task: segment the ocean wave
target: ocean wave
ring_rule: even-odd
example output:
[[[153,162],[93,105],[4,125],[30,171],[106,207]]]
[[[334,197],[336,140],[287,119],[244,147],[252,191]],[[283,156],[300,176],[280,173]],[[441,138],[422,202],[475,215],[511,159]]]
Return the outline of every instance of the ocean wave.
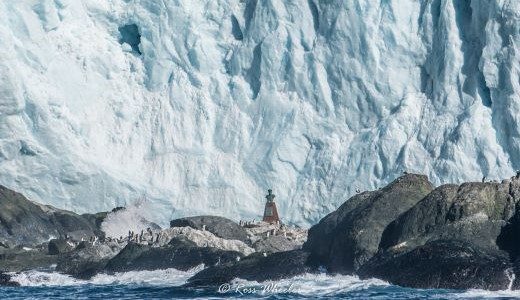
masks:
[[[66,275],[55,272],[30,271],[13,274],[12,280],[17,282],[24,286],[68,286],[92,284],[97,285],[119,285],[134,284],[143,285],[166,286],[178,286],[184,284],[186,280],[199,271],[203,269],[202,265],[187,271],[181,271],[174,269],[169,269],[150,271],[136,271],[108,274],[99,274],[88,280],[82,280]]]
[[[179,286],[183,284],[192,276],[203,268],[202,265],[188,271],[181,271],[174,269],[170,269],[151,271],[135,271],[110,274],[99,274],[89,280],[82,280],[74,278],[70,276],[54,272],[30,271],[12,274],[13,280],[19,283],[23,286],[72,286],[92,284],[95,285],[125,285],[130,284],[139,285],[162,286]],[[287,292],[304,295],[340,293],[356,290],[366,289],[377,286],[388,286],[389,284],[381,280],[375,279],[361,280],[357,276],[339,275],[313,274],[304,274],[290,278],[274,281],[260,282],[237,279],[232,282],[232,291],[237,291],[243,289],[255,288],[258,294],[272,294],[276,293]]]
[[[232,293],[241,295],[252,294],[263,296],[277,294],[296,294],[304,296],[321,295],[335,295],[342,294],[357,290],[364,290],[375,287],[382,287],[391,286],[387,282],[377,279],[369,279],[363,280],[356,276],[342,275],[312,274],[308,273],[290,278],[273,281],[268,281],[260,283],[255,281],[249,281],[240,279],[236,279],[230,284],[228,294]]]
[[[500,299],[509,298],[520,298],[520,290],[507,290],[493,291],[477,289],[472,289],[467,291],[456,294],[454,298],[461,299],[491,299],[502,298]]]
[[[520,291],[505,290],[501,291],[491,291],[475,289],[464,291],[421,289],[402,288],[378,279],[361,279],[357,276],[317,274],[306,274],[274,281],[261,282],[234,279],[224,294],[218,290],[210,291],[213,296],[252,298],[262,298],[274,295],[291,295],[287,299],[297,298],[332,297],[347,297],[351,298],[376,297],[387,299],[473,299],[520,298]],[[181,271],[174,269],[170,269],[151,271],[138,271],[110,274],[99,274],[89,280],[80,280],[73,277],[55,272],[30,271],[13,274],[13,280],[20,283],[24,287],[75,287],[84,287],[107,286],[111,285],[132,287],[145,286],[152,288],[170,287],[178,289],[193,275],[202,269],[202,265],[188,271]]]

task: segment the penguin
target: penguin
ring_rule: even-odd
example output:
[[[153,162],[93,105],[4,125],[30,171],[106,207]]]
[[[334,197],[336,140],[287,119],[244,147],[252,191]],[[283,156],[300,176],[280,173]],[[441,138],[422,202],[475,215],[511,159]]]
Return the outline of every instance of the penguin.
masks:
[[[358,194],[362,192],[360,190],[357,186],[355,192]]]
[[[486,180],[486,176],[483,176],[482,179],[482,183],[485,183]]]
[[[520,170],[517,170],[516,173],[516,179],[520,179]]]
[[[202,227],[202,231],[206,231],[206,225],[203,225]]]

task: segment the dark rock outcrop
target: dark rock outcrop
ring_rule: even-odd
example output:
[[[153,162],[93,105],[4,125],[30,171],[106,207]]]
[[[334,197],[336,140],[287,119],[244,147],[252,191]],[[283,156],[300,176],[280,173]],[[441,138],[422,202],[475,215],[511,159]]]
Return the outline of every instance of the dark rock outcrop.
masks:
[[[94,228],[94,232],[98,237],[102,238],[106,237],[103,231],[101,230],[101,226],[103,222],[110,212],[98,212],[100,213],[90,214],[82,214],[81,217],[82,217],[88,221],[92,226]],[[112,212],[115,210],[114,208]]]
[[[235,261],[243,256],[240,252],[229,251],[208,247],[199,247],[194,243],[182,237],[172,239],[169,244],[161,247],[152,247],[152,246],[130,243],[117,255],[106,264],[105,272],[120,272],[142,270],[153,270],[171,268],[185,271],[193,268],[201,264],[209,266]]]
[[[506,290],[511,282],[512,267],[506,252],[479,248],[468,242],[449,240],[436,240],[408,251],[402,251],[398,249],[382,252],[375,256],[358,270],[358,275],[362,278],[369,278],[373,277],[385,280],[394,284],[409,287],[420,288],[468,289],[473,288],[491,290]]]
[[[48,254],[51,255],[56,255],[61,254],[72,251],[74,248],[74,244],[71,243],[71,242],[64,239],[54,239],[48,242]]]
[[[265,256],[259,253],[252,254],[244,258],[237,262],[219,265],[205,269],[191,277],[188,281],[187,286],[217,286],[221,284],[229,282],[236,278],[258,281],[261,282],[269,280],[277,280],[290,277],[314,271],[307,263],[309,257],[309,253],[301,250],[293,250],[295,251],[280,252]]]
[[[204,229],[212,233],[216,236],[226,239],[233,240],[238,240],[247,243],[249,242],[246,230],[239,225],[233,221],[226,218],[215,216],[196,216],[192,217],[189,217],[172,220],[170,223],[170,227],[189,227],[200,230]]]
[[[33,249],[24,249],[20,246],[15,248],[5,249],[0,250],[0,270],[8,272],[18,272],[39,269],[50,269],[52,265],[57,264],[58,256],[48,255],[46,248],[42,249],[35,248]]]
[[[272,236],[263,238],[253,244],[253,247],[257,252],[270,254],[271,253],[281,252],[295,250],[302,247],[301,245],[294,241],[287,238],[282,235]]]
[[[345,203],[337,210],[327,216],[309,231],[309,238],[303,249],[311,252],[311,264],[326,266],[329,272],[349,273],[354,271],[363,278],[372,277],[379,278],[398,285],[417,288],[449,288],[458,289],[477,288],[493,290],[505,289],[512,285],[513,272],[519,274],[520,267],[513,268],[511,259],[517,259],[520,251],[516,238],[520,232],[520,218],[519,214],[520,186],[518,179],[505,180],[501,183],[465,183],[461,185],[444,185],[431,191],[429,182],[417,175],[407,174],[381,190],[357,195]]]
[[[335,211],[325,217],[316,225],[309,230],[308,240],[304,245],[304,249],[312,253],[311,260],[316,266],[323,265],[332,273],[352,273],[372,257],[378,250],[382,234],[386,227],[400,215],[412,207],[432,191],[433,187],[426,176],[411,174],[407,174],[397,179],[387,186],[377,191],[361,193],[348,200]]]
[[[52,207],[38,204],[28,200],[22,195],[3,186],[0,186],[0,242],[5,245],[11,247],[18,245],[34,246],[46,242],[53,237],[57,238],[73,231],[82,230],[89,232],[92,236],[96,234],[97,228],[87,219],[72,212],[56,209]]]
[[[145,245],[130,242],[122,249],[126,242],[98,239],[82,242],[73,250],[66,239],[54,239],[47,243],[49,237],[66,235],[71,239],[80,239],[95,234],[102,237],[101,223],[113,214],[124,213],[124,209],[111,213],[79,215],[36,204],[0,186],[0,270],[17,271],[48,267],[55,263],[58,271],[78,278],[87,279],[100,272],[116,272],[172,268],[187,270],[202,264],[209,266],[189,279],[187,286],[214,286],[229,282],[235,278],[258,281],[276,280],[314,271],[324,265],[329,273],[358,274],[361,278],[376,277],[398,285],[417,288],[481,289],[498,290],[509,288],[520,288],[520,276],[520,179],[513,178],[499,183],[467,183],[460,185],[444,185],[432,191],[433,187],[425,176],[406,174],[380,190],[358,194],[350,199],[310,229],[307,241],[301,250],[296,242],[279,235],[255,236],[253,246],[257,252],[246,257],[238,252],[200,246],[209,236],[225,244],[230,242],[214,238],[209,232],[221,238],[251,243],[246,230],[232,221],[221,217],[207,216],[184,218],[171,221],[171,227],[192,227],[171,230],[158,242]],[[0,285],[11,284],[8,275],[0,274]],[[195,236],[177,235],[176,231],[184,231]],[[251,249],[238,242],[233,242],[248,249],[243,253],[250,253]],[[192,229],[209,231],[204,234]],[[35,245],[28,248],[21,245]],[[224,249],[242,249],[234,247]]]
[[[516,185],[511,185],[515,187],[511,189],[511,194],[515,199],[516,203],[515,208],[515,213],[513,217],[509,219],[497,238],[497,245],[502,249],[506,251],[510,254],[512,260],[519,262],[517,258],[520,258],[520,239],[519,241],[520,233],[520,201],[516,199],[520,192],[520,188],[517,188]],[[516,182],[520,183],[520,179]],[[520,274],[518,271],[517,274]],[[518,270],[520,271],[520,267]]]
[[[386,228],[379,248],[384,249],[398,245],[402,247],[410,248],[422,245],[429,241],[440,240],[457,240],[466,241],[481,248],[499,249],[497,239],[503,230],[503,228],[515,212],[515,202],[510,193],[510,183],[465,183],[460,186],[452,185],[445,185],[436,189],[416,205],[393,222]]]
[[[390,224],[385,230],[381,240],[379,253],[359,270],[358,274],[365,277],[377,277],[402,286],[426,288],[453,288],[457,289],[478,288],[495,290],[507,288],[511,283],[513,269],[510,260],[515,258],[516,233],[519,233],[517,206],[519,196],[517,180],[512,179],[497,183],[467,183],[460,185],[445,185],[438,188]]]
[[[449,184],[438,187],[409,210],[404,213],[394,221],[388,225],[382,236],[380,247],[385,248],[400,244],[411,239],[423,236],[432,232],[437,228],[446,224],[446,216],[450,207],[454,200],[458,189],[458,185],[453,185]]]
[[[115,256],[120,250],[117,245],[103,244],[98,244],[94,245],[87,242],[81,242],[73,251],[60,255],[56,269],[58,271],[80,279],[88,279],[100,272],[104,269],[109,260]]]

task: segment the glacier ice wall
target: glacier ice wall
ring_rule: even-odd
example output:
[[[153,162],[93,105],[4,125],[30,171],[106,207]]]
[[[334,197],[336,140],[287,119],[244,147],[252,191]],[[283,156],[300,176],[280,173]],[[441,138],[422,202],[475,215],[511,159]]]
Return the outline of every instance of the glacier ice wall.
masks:
[[[258,218],[262,211],[264,191],[271,186],[277,195],[279,209],[286,220],[303,225],[314,222],[353,194],[356,189],[379,188],[406,170],[425,173],[436,183],[502,178],[520,168],[520,88],[519,83],[520,1],[512,0],[393,0],[376,1],[314,0],[25,0],[0,2],[0,183],[22,192],[37,201],[80,212],[105,210],[146,198],[152,203],[156,221],[165,222],[175,216],[209,213],[235,218]]]

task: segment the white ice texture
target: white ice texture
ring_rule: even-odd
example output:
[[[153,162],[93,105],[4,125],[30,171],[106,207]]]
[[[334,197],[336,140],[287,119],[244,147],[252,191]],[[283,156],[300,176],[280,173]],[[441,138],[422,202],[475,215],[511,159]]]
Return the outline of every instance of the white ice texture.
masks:
[[[0,183],[23,193],[33,200],[82,213],[108,210],[146,198],[153,204],[148,211],[161,226],[174,217],[201,214],[223,215],[237,220],[259,218],[263,211],[265,189],[273,188],[283,220],[302,225],[313,223],[347,199],[358,187],[362,190],[381,187],[406,170],[427,174],[434,183],[504,178],[520,167],[520,54],[520,1],[512,0],[384,0],[165,0],[21,0],[0,2]]]

